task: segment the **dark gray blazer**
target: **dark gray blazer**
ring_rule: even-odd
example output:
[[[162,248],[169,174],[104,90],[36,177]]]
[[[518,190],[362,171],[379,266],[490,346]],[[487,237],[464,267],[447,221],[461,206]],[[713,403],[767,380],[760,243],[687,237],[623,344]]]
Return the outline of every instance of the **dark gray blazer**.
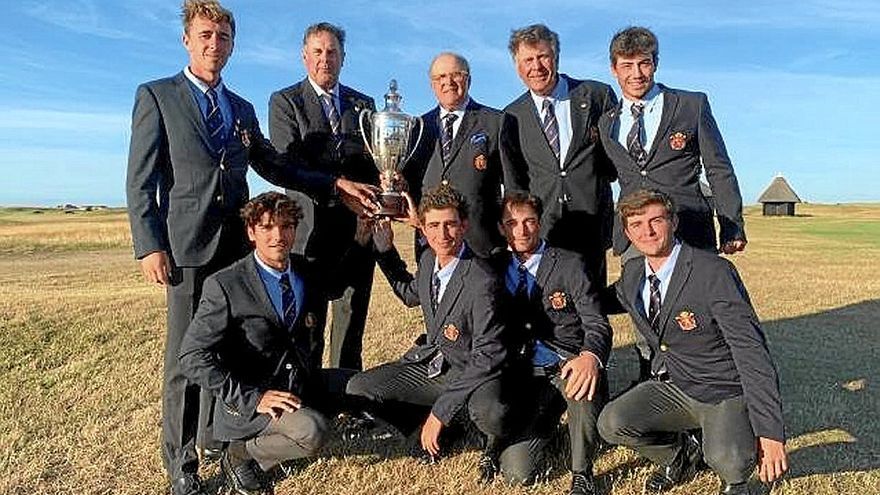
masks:
[[[771,358],[764,335],[745,288],[734,266],[727,259],[683,243],[659,316],[659,335],[652,329],[645,312],[641,292],[645,278],[644,257],[638,257],[627,262],[620,279],[615,283],[617,299],[632,318],[636,327],[652,350],[651,366],[654,372],[665,366],[672,382],[691,398],[706,403],[716,403],[735,396],[744,395],[752,428],[755,435],[780,440],[784,439],[781,399],[776,368]],[[692,316],[696,328],[686,329]]]
[[[219,440],[245,440],[258,434],[268,424],[269,416],[255,412],[261,395],[269,389],[293,392],[307,403],[310,397],[309,382],[317,370],[311,354],[315,346],[315,332],[323,330],[326,300],[312,267],[302,257],[291,258],[293,271],[304,280],[304,294],[302,306],[292,330],[288,331],[274,309],[258,271],[256,263],[252,254],[205,279],[201,302],[184,336],[179,353],[181,367],[184,374],[217,397],[218,401],[214,411],[214,436]]]
[[[503,110],[512,118],[505,122],[503,145],[506,189],[527,191],[541,198],[544,204],[541,235],[551,244],[584,254],[584,244],[600,243],[603,250],[610,247],[613,210],[610,182],[614,180],[614,170],[603,149],[598,136],[598,126],[601,115],[617,105],[613,90],[606,84],[589,80],[576,80],[560,73],[567,81],[571,103],[572,139],[562,169],[553,153],[544,135],[540,118],[531,95],[527,91]]]
[[[499,309],[502,293],[497,277],[486,261],[475,257],[467,247],[447,286],[436,312],[432,311],[430,291],[435,257],[433,251],[429,249],[421,256],[415,276],[408,272],[405,264],[395,249],[377,255],[377,261],[396,295],[409,307],[421,305],[427,331],[401,359],[405,362],[427,362],[439,349],[444,355],[444,369],[451,377],[447,389],[433,405],[432,413],[445,424],[449,424],[456,412],[465,405],[470,394],[480,385],[493,378],[498,377],[507,355],[502,341],[504,328]]]
[[[602,314],[598,291],[586,274],[583,258],[574,252],[548,246],[545,250],[536,274],[536,284],[531,291],[529,305],[515,304],[509,306],[505,314],[509,332],[516,330],[517,335],[511,337],[515,349],[528,342],[539,339],[565,358],[577,356],[581,351],[589,351],[596,355],[603,364],[607,365],[612,346],[612,330],[606,317]],[[501,277],[505,276],[513,254],[506,250],[494,258],[493,262]]]
[[[317,94],[307,79],[273,93],[269,102],[269,125],[271,141],[277,150],[300,156],[308,170],[318,171],[360,182],[378,184],[378,172],[364,145],[357,118],[363,109],[374,109],[373,99],[346,86],[339,84],[341,143],[337,148],[329,123]],[[316,205],[313,229],[306,247],[306,254],[322,258],[342,253],[350,246],[356,229],[356,216],[343,205],[336,203],[331,205],[319,200]]]
[[[138,260],[153,251],[166,251],[177,266],[202,266],[210,260],[217,248],[224,219],[236,215],[249,198],[246,176],[249,164],[260,176],[277,185],[302,190],[311,194],[330,195],[334,178],[330,174],[305,171],[295,155],[278,155],[262,134],[252,105],[226,88],[234,116],[233,130],[226,144],[226,154],[220,155],[211,151],[207,129],[186,77],[182,72],[173,77],[147,83],[138,87],[132,118],[132,132],[126,184],[127,202],[135,253]]]
[[[700,190],[699,179],[702,164],[713,193],[720,227],[720,240],[722,244],[735,239],[745,239],[744,222],[742,214],[742,200],[737,180],[720,132],[712,115],[706,94],[672,89],[659,84],[663,93],[664,103],[659,127],[649,152],[644,172],[613,136],[619,124],[619,107],[605,113],[600,120],[599,130],[604,146],[616,169],[620,186],[620,198],[638,189],[657,189],[670,195],[675,203],[679,219],[677,235],[694,247],[716,250],[716,237],[712,209]],[[619,220],[615,217],[614,250],[617,255],[626,250],[629,244]],[[686,142],[675,141],[684,134]]]
[[[442,126],[439,106],[422,116],[425,128],[419,147],[411,161],[406,164],[403,172],[416,203],[420,202],[421,196],[429,189],[437,186],[444,180],[465,196],[469,209],[469,227],[466,237],[469,246],[481,257],[487,257],[495,249],[502,249],[506,245],[499,231],[502,176],[500,137],[503,115],[500,111],[480,104],[471,99],[466,109],[458,131],[451,145],[449,165],[445,165],[442,158]]]

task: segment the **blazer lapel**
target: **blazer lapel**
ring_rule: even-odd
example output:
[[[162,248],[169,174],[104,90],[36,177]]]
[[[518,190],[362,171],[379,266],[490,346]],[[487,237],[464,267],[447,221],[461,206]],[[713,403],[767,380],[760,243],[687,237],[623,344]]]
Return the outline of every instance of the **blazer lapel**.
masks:
[[[366,106],[366,102],[360,101],[351,89],[340,84],[340,100],[341,132],[348,134],[360,134],[360,114]]]
[[[329,133],[331,132],[329,121],[324,112],[323,107],[318,95],[307,78],[301,83],[303,103],[303,108],[308,120],[311,124],[311,128]]]
[[[190,84],[183,72],[180,72],[175,80],[179,96],[179,101],[183,102],[184,107],[186,108],[192,122],[201,137],[207,149],[210,149],[210,138],[201,112],[193,94]]]
[[[522,109],[521,114],[527,114],[525,118],[520,119],[520,124],[524,127],[522,133],[528,136],[533,136],[534,142],[542,143],[532,146],[536,151],[544,155],[543,159],[537,160],[535,165],[544,164],[553,164],[552,169],[558,172],[559,166],[559,162],[552,150],[543,131],[543,128],[539,112],[532,98],[531,93],[527,91],[523,96],[520,104]]]
[[[536,274],[536,278],[537,286],[541,288],[546,287],[548,279],[553,270],[557,261],[557,253],[555,249],[551,247],[547,247],[544,252]]]
[[[642,324],[637,324],[637,327],[650,329],[650,323],[645,312],[644,303],[640,294],[645,280],[644,271],[644,264],[643,263],[635,263],[635,268],[628,270],[624,270],[624,292],[629,305],[632,309],[631,314],[635,314],[635,318]],[[654,335],[653,331],[648,334]]]
[[[665,333],[668,321],[671,316],[672,308],[676,306],[676,302],[680,295],[692,271],[692,248],[682,243],[680,250],[670,281],[660,312],[658,326],[661,336]]]
[[[677,110],[679,99],[675,93],[667,90],[664,86],[657,84],[661,89],[663,96],[663,105],[661,119],[647,158],[648,164],[652,160],[663,142],[670,126],[674,115]]]
[[[419,299],[426,317],[426,326],[429,330],[429,335],[431,334],[430,329],[435,326],[435,313],[430,303],[431,299],[431,291],[434,259],[435,259],[433,251],[429,248],[424,252],[419,261],[419,267],[417,273]]]
[[[569,91],[570,121],[572,129],[572,133],[563,168],[567,168],[576,155],[575,150],[582,146],[588,141],[587,128],[587,124],[589,119],[590,105],[589,99],[580,91],[576,91],[579,87],[572,88],[573,81],[562,74],[560,77],[565,77],[569,87]]]
[[[455,269],[452,276],[448,282],[442,297],[439,302],[434,321],[438,324],[444,320],[455,304],[464,286],[464,278],[469,270],[472,259],[469,254],[459,259],[459,262]]]
[[[457,133],[451,145],[450,154],[446,164],[444,164],[444,175],[447,170],[456,157],[465,142],[469,141],[471,133],[476,123],[477,118],[475,112],[472,111],[473,106],[473,102],[471,99],[466,108],[462,120]]]

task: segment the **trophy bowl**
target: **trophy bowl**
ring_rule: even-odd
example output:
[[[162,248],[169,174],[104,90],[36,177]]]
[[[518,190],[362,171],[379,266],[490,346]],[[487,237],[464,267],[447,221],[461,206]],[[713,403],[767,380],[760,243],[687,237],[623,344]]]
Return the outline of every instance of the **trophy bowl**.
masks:
[[[362,110],[359,117],[359,124],[366,148],[370,153],[379,172],[382,190],[378,197],[380,209],[375,213],[380,216],[399,217],[406,216],[407,202],[401,192],[395,189],[396,175],[413,155],[421,139],[424,125],[420,117],[407,114],[400,109],[401,95],[397,92],[397,80],[391,79],[389,86],[389,91],[385,96],[385,108],[381,111]],[[415,143],[411,143],[411,137],[417,123],[419,130]],[[369,121],[369,126],[365,126],[365,121]]]

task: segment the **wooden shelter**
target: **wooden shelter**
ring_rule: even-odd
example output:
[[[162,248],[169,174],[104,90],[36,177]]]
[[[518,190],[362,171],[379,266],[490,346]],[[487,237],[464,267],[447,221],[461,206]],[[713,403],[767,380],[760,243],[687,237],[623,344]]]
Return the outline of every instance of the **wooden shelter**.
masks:
[[[781,174],[778,174],[757,200],[763,205],[763,216],[795,216],[795,204],[803,202],[801,200]]]

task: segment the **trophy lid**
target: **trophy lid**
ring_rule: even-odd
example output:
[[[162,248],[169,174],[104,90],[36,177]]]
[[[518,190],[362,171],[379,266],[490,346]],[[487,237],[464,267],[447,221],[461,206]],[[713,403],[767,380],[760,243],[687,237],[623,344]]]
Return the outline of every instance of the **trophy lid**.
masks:
[[[385,95],[385,107],[382,112],[402,112],[400,104],[402,97],[397,91],[398,85],[396,79],[391,79],[389,85],[389,91]]]

